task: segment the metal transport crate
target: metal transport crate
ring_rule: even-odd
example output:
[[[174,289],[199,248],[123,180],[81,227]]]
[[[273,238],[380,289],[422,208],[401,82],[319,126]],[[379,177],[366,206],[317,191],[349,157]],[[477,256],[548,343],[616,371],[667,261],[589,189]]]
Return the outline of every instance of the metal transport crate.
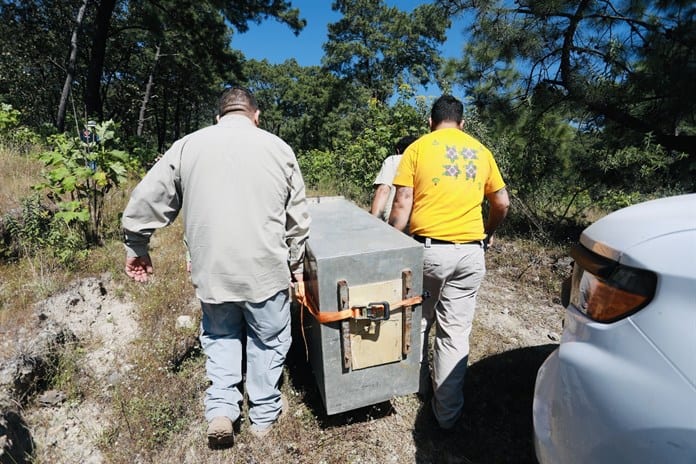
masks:
[[[399,301],[422,294],[422,245],[342,197],[317,197],[309,199],[309,210],[312,220],[305,261],[305,283],[307,296],[321,317],[351,309],[354,316],[339,321],[322,323],[306,311],[303,316],[311,366],[328,415],[339,413],[388,400],[396,396],[414,393],[418,390],[419,368],[421,304],[398,307]]]

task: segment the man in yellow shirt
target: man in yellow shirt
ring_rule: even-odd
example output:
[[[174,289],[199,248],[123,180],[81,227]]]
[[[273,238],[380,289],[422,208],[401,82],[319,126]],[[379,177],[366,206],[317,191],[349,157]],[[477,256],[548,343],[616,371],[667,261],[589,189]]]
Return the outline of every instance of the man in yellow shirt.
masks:
[[[496,229],[505,218],[510,203],[504,182],[491,152],[477,140],[462,130],[463,104],[451,95],[443,95],[433,103],[430,120],[431,131],[406,148],[393,182],[396,187],[396,194],[389,221],[392,226],[403,231],[410,222],[410,232],[416,240],[424,244],[424,289],[433,296],[423,303],[422,335],[421,394],[426,395],[433,388],[432,410],[441,428],[451,429],[463,413],[463,386],[469,351],[469,340],[475,309],[476,295],[485,273],[484,251]],[[434,346],[432,376],[428,368],[428,335],[433,322],[437,322]],[[484,224],[482,205],[484,198],[488,200],[490,207],[488,218]]]

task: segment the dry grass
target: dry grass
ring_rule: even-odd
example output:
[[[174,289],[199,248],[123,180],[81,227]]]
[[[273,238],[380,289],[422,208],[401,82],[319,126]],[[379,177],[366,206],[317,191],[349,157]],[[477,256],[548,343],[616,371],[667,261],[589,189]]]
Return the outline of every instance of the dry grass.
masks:
[[[31,191],[30,187],[38,181],[42,165],[39,161],[29,156],[19,156],[15,151],[0,145],[0,213],[4,213],[18,207],[22,198],[28,195]]]
[[[500,239],[496,238],[487,253],[487,266],[495,271],[499,276],[503,277],[517,288],[522,289],[529,287],[539,289],[554,295],[559,295],[561,282],[571,270],[568,256],[569,246],[562,244],[548,244],[542,246],[537,242],[527,239],[514,239],[504,238]]]
[[[204,367],[200,357],[186,360],[179,366],[174,366],[173,361],[180,353],[182,342],[195,336],[197,328],[186,331],[175,327],[177,316],[188,315],[198,320],[198,309],[185,267],[185,257],[182,237],[181,222],[177,221],[173,226],[156,232],[151,244],[154,274],[150,282],[144,285],[129,281],[122,272],[124,256],[123,247],[119,244],[117,253],[110,253],[102,258],[103,263],[108,265],[123,287],[124,294],[137,304],[140,333],[131,350],[134,369],[130,372],[128,381],[118,386],[112,400],[113,424],[105,434],[103,452],[111,462],[132,462],[134,453],[147,457],[148,461],[155,462],[151,456],[192,423],[201,421],[200,399],[205,386]]]
[[[57,264],[50,257],[48,253],[40,253],[36,256],[27,258],[11,264],[0,262],[0,328],[0,337],[5,333],[13,333],[30,322],[28,308],[36,301],[47,296],[68,279],[73,277],[68,273],[59,271]],[[0,145],[0,217],[21,205],[21,200],[32,193],[31,187],[40,180],[41,163],[29,156],[20,156],[14,151]]]
[[[12,264],[0,263],[0,328],[0,337],[4,333],[14,333],[22,327],[34,322],[31,307],[34,303],[54,292],[74,278],[72,273],[61,268],[47,255],[41,254]]]

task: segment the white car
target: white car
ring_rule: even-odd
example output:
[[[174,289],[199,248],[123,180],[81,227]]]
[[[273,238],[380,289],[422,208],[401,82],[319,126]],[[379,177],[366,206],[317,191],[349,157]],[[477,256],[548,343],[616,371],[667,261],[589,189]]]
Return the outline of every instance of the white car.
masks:
[[[571,255],[575,260],[573,274],[564,291],[565,320],[560,345],[546,360],[538,371],[533,402],[533,416],[535,451],[540,464],[696,463],[696,193],[650,201],[622,209],[606,216],[584,230]]]

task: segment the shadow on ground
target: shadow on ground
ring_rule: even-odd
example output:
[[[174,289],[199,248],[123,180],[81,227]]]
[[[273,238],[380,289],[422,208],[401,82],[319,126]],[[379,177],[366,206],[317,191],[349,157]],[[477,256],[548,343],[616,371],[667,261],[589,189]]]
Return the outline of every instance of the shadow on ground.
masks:
[[[465,401],[464,414],[453,429],[444,433],[437,426],[429,405],[424,403],[419,411],[414,428],[414,440],[417,448],[416,462],[420,464],[431,463],[461,463],[492,464],[502,463],[527,464],[537,464],[534,452],[532,438],[532,400],[537,370],[546,358],[558,345],[549,344],[522,348],[494,355],[479,361],[468,368],[464,388]]]
[[[35,445],[29,427],[19,413],[9,410],[5,410],[0,416],[0,464],[23,464],[32,462],[31,457],[34,451]]]
[[[416,463],[536,464],[532,438],[532,404],[534,385],[538,368],[558,344],[547,344],[512,350],[488,357],[470,365],[467,371],[464,389],[465,401],[464,414],[452,430],[445,433],[437,426],[429,404],[422,404],[415,421],[413,433],[416,450]],[[293,337],[293,344],[286,360],[289,372],[289,379],[296,391],[304,392],[302,401],[319,421],[319,426],[324,429],[365,422],[396,413],[389,401],[335,415],[327,416],[310,364],[307,360],[302,335],[299,331]]]

